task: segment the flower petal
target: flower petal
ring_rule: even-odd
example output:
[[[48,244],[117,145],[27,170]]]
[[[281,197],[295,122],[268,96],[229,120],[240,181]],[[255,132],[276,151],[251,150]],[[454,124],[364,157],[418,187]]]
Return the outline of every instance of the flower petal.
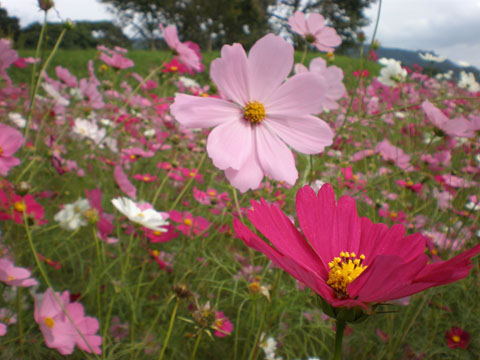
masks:
[[[257,156],[256,151],[255,141],[252,141],[252,146],[249,155],[241,168],[237,170],[228,167],[225,171],[225,175],[231,184],[233,186],[238,189],[243,193],[250,189],[257,189],[259,186],[262,179],[263,179],[264,173]]]
[[[213,163],[218,168],[224,170],[228,168],[239,170],[243,165],[250,154],[252,146],[252,127],[248,121],[242,119],[238,121],[231,121],[218,126],[213,129],[209,135],[207,141],[207,152]]]
[[[175,119],[183,125],[189,128],[207,128],[219,125],[226,122],[237,120],[242,117],[242,111],[239,106],[229,101],[221,99],[200,97],[182,94],[178,94],[175,98],[174,103],[171,105],[170,110]]]
[[[249,72],[247,58],[243,48],[240,44],[236,43],[232,45],[223,45],[221,52],[221,57],[212,61],[210,69],[210,75],[212,79],[217,86],[221,93],[241,106],[245,106],[249,99]]]
[[[322,278],[327,279],[329,274],[326,271],[326,266],[316,254],[312,248],[290,220],[277,206],[268,204],[262,199],[260,203],[252,201],[253,210],[248,212],[248,217],[251,222],[274,246],[277,250],[312,272],[319,274]]]
[[[264,126],[259,125],[254,128],[257,153],[258,158],[265,174],[269,175],[273,179],[279,181],[284,181],[291,185],[294,185],[298,175],[293,155],[290,149],[272,132]]]
[[[272,93],[265,101],[265,107],[267,112],[267,116],[283,116],[290,115],[301,116],[314,113],[320,113],[323,109],[323,105],[326,89],[325,85],[322,81],[323,78],[311,73],[301,73],[295,75],[289,79]]]
[[[308,115],[299,117],[293,116],[286,116],[278,115],[276,116],[269,116],[264,120],[263,124],[277,134],[284,142],[297,151],[306,154],[314,154],[322,152],[325,147],[332,144],[334,133],[325,121],[314,116]]]
[[[272,34],[268,34],[256,42],[250,50],[248,58],[248,62],[250,73],[250,100],[255,100],[263,103],[270,95],[286,78],[289,74],[292,68],[294,51],[293,46],[280,37]]]

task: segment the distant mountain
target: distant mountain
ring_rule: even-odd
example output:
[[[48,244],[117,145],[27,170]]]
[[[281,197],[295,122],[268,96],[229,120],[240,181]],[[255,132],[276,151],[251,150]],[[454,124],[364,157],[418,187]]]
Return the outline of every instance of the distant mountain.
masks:
[[[385,57],[386,58],[393,58],[400,61],[404,66],[412,67],[415,63],[425,69],[434,69],[440,73],[444,73],[450,70],[454,71],[454,77],[458,77],[461,71],[472,72],[474,73],[478,82],[480,79],[480,70],[473,66],[463,67],[452,61],[447,59],[445,61],[438,63],[426,61],[419,57],[419,53],[423,54],[427,52],[434,54],[436,54],[431,51],[419,50],[415,51],[393,48],[388,48],[380,47],[377,51],[379,58]]]

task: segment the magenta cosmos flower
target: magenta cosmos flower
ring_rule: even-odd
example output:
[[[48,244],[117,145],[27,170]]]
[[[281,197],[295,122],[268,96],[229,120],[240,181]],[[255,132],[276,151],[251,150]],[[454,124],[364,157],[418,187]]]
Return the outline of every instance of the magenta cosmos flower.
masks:
[[[293,31],[294,31],[300,35],[309,43],[310,43],[316,47],[321,51],[327,51],[325,52],[333,51],[335,47],[341,44],[341,38],[332,27],[325,26],[325,20],[322,15],[315,13],[311,13],[307,19],[304,13],[297,11],[290,17],[288,21]]]
[[[210,70],[210,76],[224,98],[212,98],[198,97],[182,94],[177,95],[170,111],[178,122],[189,128],[203,128],[214,127],[207,138],[207,152],[216,167],[225,171],[225,175],[231,184],[243,192],[258,188],[263,176],[267,175],[276,180],[294,184],[298,176],[293,155],[287,145],[302,153],[311,154],[322,152],[324,148],[332,143],[333,132],[323,120],[311,115],[322,111],[325,89],[321,78],[309,73],[295,75],[284,82],[292,69],[294,48],[281,38],[270,33],[256,42],[251,49],[248,58],[241,44],[223,45],[220,58],[213,61]]]
[[[355,201],[352,197],[342,196],[336,204],[334,191],[329,184],[325,184],[317,194],[307,185],[298,191],[296,199],[296,209],[303,235],[282,211],[277,206],[267,204],[263,199],[260,203],[252,201],[253,209],[249,211],[248,217],[251,222],[271,243],[273,247],[262,240],[237,219],[233,222],[236,233],[248,246],[264,253],[269,259],[289,273],[299,281],[307,285],[333,307],[357,307],[366,308],[371,304],[380,303],[408,296],[432,287],[450,283],[466,277],[471,267],[471,258],[480,252],[480,244],[449,260],[429,264],[429,259],[424,253],[426,244],[425,239],[420,233],[405,236],[404,226],[397,224],[390,228],[380,223],[374,224],[367,218],[358,216]]]

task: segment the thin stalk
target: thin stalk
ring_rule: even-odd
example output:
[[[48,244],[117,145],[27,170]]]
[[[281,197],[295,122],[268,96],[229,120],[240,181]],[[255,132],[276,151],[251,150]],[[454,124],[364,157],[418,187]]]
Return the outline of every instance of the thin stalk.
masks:
[[[176,314],[179,304],[179,300],[177,299],[173,310],[169,325],[168,331],[159,357],[158,360],[162,360],[166,349],[172,332],[173,326],[175,320]]]
[[[195,359],[196,353],[202,336],[203,332],[204,331],[200,331],[199,335],[198,335],[195,343],[194,348],[192,352],[191,357],[190,359],[193,360]]]
[[[176,199],[170,208],[170,211],[174,210],[184,195],[191,185],[194,179],[194,177],[192,176],[184,187],[181,192]],[[205,151],[197,167],[195,168],[199,171],[206,157],[206,153]]]
[[[22,289],[21,287],[17,287],[16,299],[17,311],[17,323],[19,339],[18,338],[21,353],[23,354],[23,348],[24,340],[23,331],[22,310],[22,303],[21,299],[22,293]]]
[[[36,81],[30,101],[29,108],[27,115],[27,124],[26,124],[24,137],[27,139],[34,107],[35,103],[35,98],[39,88],[42,78],[43,73],[45,72],[49,64],[58,50],[59,47],[68,29],[64,28],[60,34],[54,47],[47,59],[43,65],[36,79]]]

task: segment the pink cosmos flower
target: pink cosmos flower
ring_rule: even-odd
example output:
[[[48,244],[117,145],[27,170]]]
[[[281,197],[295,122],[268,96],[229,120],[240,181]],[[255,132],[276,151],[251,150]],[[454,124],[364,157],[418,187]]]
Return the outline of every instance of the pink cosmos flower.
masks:
[[[334,50],[334,47],[340,45],[342,40],[333,28],[325,26],[325,20],[322,15],[315,13],[311,13],[307,19],[304,13],[299,11],[296,11],[293,16],[290,17],[288,21],[293,31],[300,35],[309,43],[310,43],[316,47],[321,51],[329,52]]]
[[[464,118],[459,118],[450,120],[441,110],[437,108],[427,100],[422,103],[422,108],[425,113],[434,126],[438,128],[448,135],[452,136],[463,137],[469,138],[475,136],[475,132],[472,123],[468,120]]]
[[[98,320],[92,317],[85,316],[83,306],[77,302],[70,303],[70,295],[68,291],[64,291],[63,294],[55,293],[49,288],[42,297],[35,300],[34,319],[39,325],[47,347],[56,349],[63,355],[68,355],[73,353],[75,345],[80,349],[89,353],[101,354],[102,337],[95,335],[99,328]]]
[[[122,166],[118,165],[117,164],[114,168],[114,178],[117,184],[122,191],[130,197],[134,199],[136,198],[136,193],[137,191],[134,185],[132,184],[123,170]]]
[[[13,262],[5,257],[0,260],[0,281],[2,281],[8,285],[13,286],[28,287],[39,284],[36,280],[30,277],[32,272],[24,268],[20,267],[15,267]]]
[[[242,192],[258,188],[262,179],[265,174],[276,180],[294,184],[298,176],[293,155],[287,145],[302,153],[311,154],[322,152],[324,148],[332,143],[333,132],[323,120],[310,114],[322,112],[324,100],[325,86],[319,77],[309,73],[295,75],[284,82],[291,70],[293,63],[293,47],[281,38],[272,34],[268,34],[256,42],[251,49],[248,57],[240,44],[222,46],[221,57],[213,61],[210,70],[211,77],[224,98],[197,97],[183,94],[177,95],[171,109],[173,116],[183,125],[189,128],[203,128],[214,127],[207,138],[207,151],[215,166],[223,170],[230,183]]]
[[[78,86],[78,81],[76,77],[70,73],[68,69],[60,66],[57,66],[55,69],[57,77],[64,82],[67,86],[72,87],[74,88]]]
[[[279,208],[268,204],[262,199],[260,203],[252,201],[253,209],[248,212],[248,217],[257,230],[269,240],[273,247],[261,239],[237,219],[233,220],[236,234],[249,246],[264,253],[274,264],[284,269],[299,281],[307,285],[333,307],[360,307],[366,309],[369,305],[399,299],[416,293],[431,287],[447,284],[467,276],[471,267],[471,258],[480,252],[480,244],[447,261],[441,261],[429,264],[429,257],[423,253],[426,245],[425,237],[418,233],[406,236],[404,227],[398,223],[390,228],[380,223],[374,224],[367,218],[358,216],[355,201],[352,197],[342,196],[336,203],[334,191],[329,184],[325,184],[317,194],[307,185],[297,192],[296,207],[302,234],[297,228]]]
[[[0,39],[0,75],[9,81],[8,75],[5,70],[10,67],[18,58],[18,54],[15,50],[11,49],[11,45],[9,40],[5,39]]]
[[[100,59],[108,65],[119,70],[129,68],[134,66],[134,62],[130,59],[124,57],[120,54],[116,53],[114,53],[111,57],[106,54],[102,52],[100,55]]]
[[[113,240],[108,237],[114,230],[113,222],[114,216],[110,214],[104,212],[101,203],[102,197],[102,193],[100,189],[93,189],[92,191],[86,190],[86,196],[89,202],[91,209],[87,211],[87,215],[88,220],[96,225],[100,236],[103,240],[111,242]]]
[[[309,71],[322,77],[322,80],[326,86],[325,99],[323,105],[325,109],[332,110],[337,109],[339,106],[336,101],[340,99],[346,95],[346,89],[343,83],[343,79],[344,75],[342,69],[336,66],[327,67],[326,61],[323,58],[319,57],[311,61],[308,69],[302,64],[295,64],[295,74],[307,72]]]
[[[376,151],[380,153],[382,157],[385,161],[391,161],[395,163],[401,170],[409,171],[413,170],[412,166],[410,163],[410,156],[404,153],[403,150],[393,145],[386,139],[377,144]]]
[[[189,70],[193,70],[197,72],[200,72],[204,70],[203,64],[201,63],[202,59],[199,49],[198,45],[192,42],[187,42],[183,43],[179,40],[177,32],[176,26],[172,25],[164,27],[160,23],[160,28],[163,36],[169,47],[173,50],[175,55],[181,63],[182,62]]]
[[[24,143],[24,138],[22,134],[17,130],[7,125],[0,123],[0,175],[7,176],[11,168],[20,164],[20,159],[13,157],[13,153],[14,155]]]

